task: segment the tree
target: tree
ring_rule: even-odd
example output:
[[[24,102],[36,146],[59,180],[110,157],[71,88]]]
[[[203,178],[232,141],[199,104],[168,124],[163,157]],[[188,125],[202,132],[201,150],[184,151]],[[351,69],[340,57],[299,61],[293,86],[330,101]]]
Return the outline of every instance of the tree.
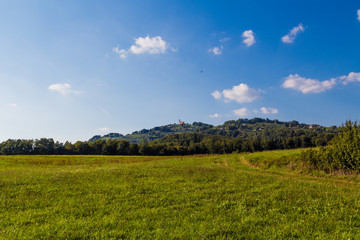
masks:
[[[52,138],[48,139],[46,138],[42,138],[38,140],[36,138],[34,145],[34,150],[35,154],[48,154],[46,155],[54,154],[54,144],[55,144],[53,139]]]
[[[117,144],[117,154],[122,155],[130,155],[130,143],[128,141],[124,140],[119,140]]]
[[[140,145],[139,152],[140,155],[148,155],[150,151],[150,149],[148,145],[148,141],[145,139],[143,139]]]
[[[88,142],[84,142],[78,141],[74,144],[74,150],[76,154],[78,154],[85,155],[90,154],[92,153],[91,149],[92,151],[91,147]]]
[[[108,140],[107,140],[105,144],[103,146],[102,150],[102,154],[107,155],[116,155],[117,151],[117,140],[114,140],[110,139]]]

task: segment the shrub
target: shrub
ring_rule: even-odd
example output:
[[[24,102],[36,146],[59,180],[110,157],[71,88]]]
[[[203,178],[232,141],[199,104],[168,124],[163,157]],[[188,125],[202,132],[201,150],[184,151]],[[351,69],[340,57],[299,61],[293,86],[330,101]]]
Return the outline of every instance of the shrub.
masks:
[[[360,126],[357,122],[353,122],[349,120],[341,127],[341,131],[331,142],[329,146],[325,147],[321,147],[317,149],[306,150],[302,153],[301,158],[309,163],[310,167],[319,170],[323,170],[327,172],[331,172],[340,170],[360,172]]]

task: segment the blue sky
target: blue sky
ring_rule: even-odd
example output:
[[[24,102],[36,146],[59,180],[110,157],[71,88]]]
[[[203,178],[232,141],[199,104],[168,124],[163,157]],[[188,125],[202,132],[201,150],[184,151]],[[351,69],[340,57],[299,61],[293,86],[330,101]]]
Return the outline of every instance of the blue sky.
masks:
[[[178,122],[179,118],[189,123],[199,121],[217,125],[231,119],[261,117],[286,121],[295,120],[306,123],[315,123],[327,126],[340,125],[348,119],[359,120],[360,60],[360,1],[189,1],[124,1],[24,1],[0,1],[0,111],[0,141],[10,138],[32,139],[46,137],[61,141],[87,140],[94,135],[115,132],[126,134],[136,130]]]

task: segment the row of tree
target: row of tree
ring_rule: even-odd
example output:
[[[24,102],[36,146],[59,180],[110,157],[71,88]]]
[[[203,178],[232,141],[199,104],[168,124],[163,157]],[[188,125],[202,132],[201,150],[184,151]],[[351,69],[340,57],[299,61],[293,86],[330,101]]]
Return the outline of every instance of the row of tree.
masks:
[[[140,144],[122,140],[109,139],[107,140],[101,139],[93,142],[87,141],[78,141],[74,143],[66,142],[64,143],[56,142],[52,139],[44,138],[33,140],[16,140],[10,139],[0,143],[0,154],[5,155],[23,155],[27,154],[40,155],[65,154],[70,155],[75,154],[88,155],[86,154],[101,155],[178,155],[201,154],[217,154],[237,152],[251,152],[268,150],[285,149],[302,148],[318,146],[325,146],[335,135],[335,133],[320,133],[304,131],[281,131],[276,134],[266,131],[251,137],[243,138],[235,138],[217,135],[191,133],[170,135],[158,140],[150,142],[143,140]]]

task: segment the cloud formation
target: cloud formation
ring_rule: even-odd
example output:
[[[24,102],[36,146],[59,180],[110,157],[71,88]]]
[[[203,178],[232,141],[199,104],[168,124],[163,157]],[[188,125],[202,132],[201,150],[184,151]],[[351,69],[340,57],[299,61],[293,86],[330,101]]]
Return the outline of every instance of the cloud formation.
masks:
[[[324,81],[314,80],[316,79],[304,78],[302,77],[297,74],[293,75],[291,74],[287,77],[286,77],[284,82],[281,86],[285,88],[293,89],[302,92],[303,94],[312,93],[319,93],[332,89],[335,85],[337,80],[333,78],[329,80]]]
[[[305,31],[305,29],[301,23],[299,25],[290,30],[290,32],[286,35],[281,38],[282,42],[285,43],[293,43],[295,39],[298,34]]]
[[[257,99],[261,96],[261,90],[258,90],[251,88],[246,84],[242,83],[236,86],[235,87],[234,85],[232,89],[224,89],[221,94],[218,90],[213,92],[212,94],[215,99],[219,99],[224,98],[225,102],[228,102],[233,100],[239,103],[250,102],[251,102]]]
[[[211,52],[215,55],[221,55],[222,54],[223,46],[219,46],[221,47],[215,47],[208,50],[208,52]]]
[[[357,18],[359,22],[360,20],[360,9],[358,9],[357,12]]]
[[[355,72],[351,72],[347,75],[341,76],[342,77],[338,78],[342,80],[344,85],[346,85],[350,82],[360,82],[360,72],[356,73]]]
[[[159,36],[152,37],[152,39],[149,35],[144,38],[143,37],[135,38],[135,43],[127,49],[122,49],[121,50],[119,46],[113,48],[113,52],[119,54],[120,57],[124,59],[130,54],[162,54],[166,53],[167,49],[169,49],[169,45]]]
[[[82,92],[74,90],[73,90],[70,84],[66,83],[55,83],[57,84],[53,84],[48,87],[48,90],[57,92],[63,95],[74,94],[79,94]]]
[[[113,48],[113,52],[119,54],[119,56],[123,59],[125,59],[127,57],[128,51],[124,49],[119,49],[119,46]]]
[[[221,99],[222,95],[217,89],[216,91],[215,91],[211,94],[214,98],[218,100]]]
[[[251,30],[247,30],[242,33],[243,40],[242,42],[248,47],[249,47],[256,43],[255,38],[253,31]]]
[[[269,108],[264,107],[260,108],[261,113],[264,114],[278,114],[279,110],[278,112],[278,109],[274,108]]]
[[[220,114],[216,113],[208,116],[211,118],[217,118],[221,116]]]
[[[233,110],[234,115],[237,116],[242,117],[247,116],[251,113],[250,112],[246,107],[243,107],[243,108],[235,110]]]

